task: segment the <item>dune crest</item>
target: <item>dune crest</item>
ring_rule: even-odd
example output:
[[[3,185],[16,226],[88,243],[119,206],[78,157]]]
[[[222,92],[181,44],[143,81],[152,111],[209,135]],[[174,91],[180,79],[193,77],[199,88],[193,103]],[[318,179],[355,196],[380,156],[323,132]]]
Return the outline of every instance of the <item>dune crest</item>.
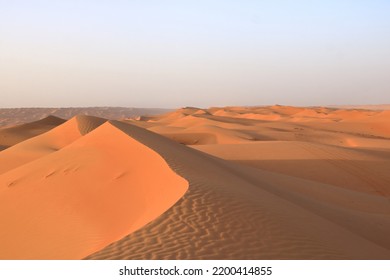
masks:
[[[0,219],[5,230],[0,233],[1,259],[76,259],[81,258],[141,227],[160,215],[175,203],[187,191],[187,181],[175,174],[158,154],[139,142],[131,138],[107,122],[84,136],[80,136],[81,132],[74,130],[76,122],[81,120],[74,119],[57,128],[59,132],[64,133],[71,138],[78,136],[79,138],[54,153],[48,154],[0,175]]]
[[[76,116],[70,120],[55,127],[47,132],[26,140],[18,144],[16,144],[4,151],[0,153],[0,174],[49,154],[57,151],[70,144],[84,135],[97,128],[107,120],[100,118],[88,116]],[[24,125],[24,127],[35,127],[36,122]],[[46,123],[47,117],[40,122]]]
[[[172,208],[150,224],[87,258],[92,259],[351,259],[388,259],[390,255],[390,244],[388,238],[390,231],[390,207],[388,203],[390,178],[388,173],[390,146],[383,135],[388,127],[368,130],[362,123],[372,124],[376,115],[384,122],[385,113],[368,111],[351,111],[319,107],[313,108],[301,108],[285,106],[265,107],[232,107],[203,109],[207,114],[196,114],[200,109],[184,108],[175,112],[153,118],[153,122],[134,122],[139,126],[206,153],[201,153],[152,134],[142,129],[116,122],[115,125],[136,139],[148,139],[147,145],[163,156],[174,170],[190,182],[189,192]],[[377,154],[373,148],[382,151]]]
[[[65,122],[65,120],[54,116],[49,116],[40,120],[24,124],[6,128],[0,128],[0,150],[7,148],[25,140],[43,133],[48,131]]]
[[[387,237],[390,232],[388,217],[390,209],[386,199],[380,196],[364,195],[354,192],[335,190],[331,186],[265,172],[221,160],[160,137],[143,129],[118,122],[111,122],[117,127],[135,139],[143,139],[144,143],[162,155],[174,170],[190,182],[189,190],[183,198],[168,211],[150,224],[88,257],[87,259],[313,259],[343,259],[390,258],[390,247]],[[319,189],[319,196],[309,191],[311,186]],[[346,203],[348,200],[359,201],[359,207]],[[333,194],[341,195],[341,200],[334,200]],[[338,238],[329,238],[330,233]]]

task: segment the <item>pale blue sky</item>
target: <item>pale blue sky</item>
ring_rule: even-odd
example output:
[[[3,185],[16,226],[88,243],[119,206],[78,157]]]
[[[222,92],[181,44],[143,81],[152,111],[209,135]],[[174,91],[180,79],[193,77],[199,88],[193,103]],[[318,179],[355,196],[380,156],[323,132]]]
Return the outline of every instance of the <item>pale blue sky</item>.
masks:
[[[241,0],[154,1],[144,0],[82,0],[44,1],[0,0],[0,107],[128,106],[133,107],[164,107],[283,104],[298,105],[364,104],[390,103],[390,1],[368,0],[364,1],[326,0],[321,1]]]

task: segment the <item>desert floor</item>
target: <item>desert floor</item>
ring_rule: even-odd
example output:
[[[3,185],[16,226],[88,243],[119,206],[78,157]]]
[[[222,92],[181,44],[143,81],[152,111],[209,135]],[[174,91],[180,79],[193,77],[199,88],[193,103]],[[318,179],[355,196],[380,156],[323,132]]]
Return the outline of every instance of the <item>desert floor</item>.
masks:
[[[295,107],[277,105],[262,107],[184,108],[159,115],[135,116],[122,108],[119,115],[107,108],[86,113],[76,109],[44,111],[17,109],[0,112],[0,259],[390,259],[390,110],[379,109],[375,110],[349,108]]]

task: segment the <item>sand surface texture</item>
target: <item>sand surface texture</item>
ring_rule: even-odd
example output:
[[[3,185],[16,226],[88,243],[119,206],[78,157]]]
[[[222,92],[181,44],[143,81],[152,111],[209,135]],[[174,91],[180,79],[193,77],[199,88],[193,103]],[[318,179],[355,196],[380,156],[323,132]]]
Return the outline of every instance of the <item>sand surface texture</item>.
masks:
[[[129,233],[140,228],[160,215],[176,202],[188,188],[188,182],[174,173],[168,166],[162,157],[146,146],[130,137],[108,122],[102,123],[102,119],[87,117],[76,117],[46,133],[18,144],[0,153],[2,168],[0,178],[0,219],[1,223],[0,242],[0,259],[79,259],[98,250]]]
[[[390,111],[340,108],[270,106],[263,107],[184,108],[158,116],[143,116],[133,120],[120,121],[86,116],[77,116],[67,121],[52,117],[39,121],[0,130],[0,137],[7,135],[0,156],[0,258],[7,259],[277,259],[390,259]]]

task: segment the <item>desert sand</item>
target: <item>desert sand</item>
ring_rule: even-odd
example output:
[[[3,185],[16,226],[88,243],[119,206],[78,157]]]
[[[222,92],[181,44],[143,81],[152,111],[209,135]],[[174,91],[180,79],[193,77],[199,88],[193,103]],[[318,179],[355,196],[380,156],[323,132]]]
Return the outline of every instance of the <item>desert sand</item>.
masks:
[[[65,117],[44,116],[21,125],[17,109],[6,126],[0,129],[0,202],[0,259],[390,259],[390,111],[380,110],[316,107],[305,108],[275,105],[263,107],[184,108],[160,115],[150,116],[108,118],[104,115]]]
[[[120,107],[70,107],[66,108],[0,108],[0,127],[10,127],[26,123],[40,120],[50,115],[58,118],[69,119],[75,116],[80,115],[98,116],[102,118],[111,119],[117,119],[136,118],[142,116],[160,114],[168,112],[173,110],[168,109],[152,108],[142,108]]]

